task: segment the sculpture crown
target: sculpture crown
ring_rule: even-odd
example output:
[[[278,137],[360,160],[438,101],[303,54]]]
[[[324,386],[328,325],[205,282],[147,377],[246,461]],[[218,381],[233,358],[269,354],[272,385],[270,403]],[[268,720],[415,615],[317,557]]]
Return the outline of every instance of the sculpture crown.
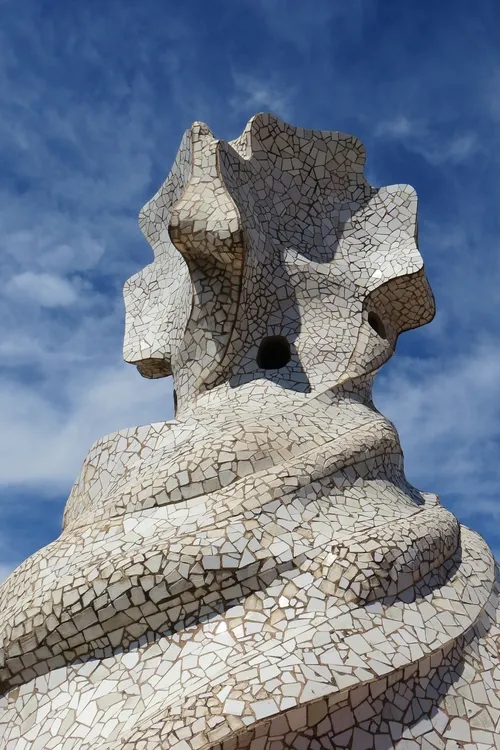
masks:
[[[252,117],[239,139],[229,142],[216,139],[206,125],[197,122],[186,132],[170,174],[161,188],[140,212],[140,227],[154,250],[154,262],[128,281],[125,288],[127,319],[124,354],[147,378],[173,374],[183,409],[199,394],[227,383],[234,387],[259,379],[264,387],[276,386],[307,393],[372,373],[391,356],[399,333],[429,322],[434,314],[434,300],[423,271],[423,264],[416,242],[417,197],[413,189],[405,184],[373,189],[364,177],[365,150],[359,140],[347,134],[291,127],[269,113]]]

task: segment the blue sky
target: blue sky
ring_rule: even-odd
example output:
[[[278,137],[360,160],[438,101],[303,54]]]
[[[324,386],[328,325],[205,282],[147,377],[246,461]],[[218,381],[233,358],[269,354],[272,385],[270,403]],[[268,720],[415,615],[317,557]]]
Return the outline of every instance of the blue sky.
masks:
[[[43,0],[0,0],[0,219],[1,225],[0,434],[0,576],[59,533],[63,506],[87,450],[97,437],[119,428],[172,417],[171,382],[145,380],[121,360],[123,325],[122,286],[127,277],[150,261],[151,253],[137,226],[137,212],[166,177],[184,130],[195,120],[206,121],[219,138],[237,137],[251,114],[269,110],[298,126],[351,132],[364,142],[368,153],[367,176],[377,187],[405,181],[416,187],[420,200],[420,245],[437,301],[438,315],[429,327],[402,336],[396,356],[376,378],[376,405],[395,422],[401,434],[409,479],[421,489],[437,492],[463,522],[481,532],[500,557],[500,334],[497,327],[500,316],[500,7],[496,0],[411,1],[381,0],[191,0],[182,4],[160,0],[90,0],[68,3]]]

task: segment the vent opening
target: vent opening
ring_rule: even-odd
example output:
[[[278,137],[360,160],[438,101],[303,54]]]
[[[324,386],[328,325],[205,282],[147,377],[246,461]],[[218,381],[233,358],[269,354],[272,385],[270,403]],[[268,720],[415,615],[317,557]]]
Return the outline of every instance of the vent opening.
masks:
[[[383,339],[387,339],[387,335],[385,327],[380,318],[376,313],[370,312],[368,315],[368,323],[377,334]]]
[[[282,336],[270,336],[263,339],[259,347],[257,355],[257,366],[262,369],[272,370],[279,369],[286,366],[289,362],[291,358],[291,354],[290,345],[286,338]]]

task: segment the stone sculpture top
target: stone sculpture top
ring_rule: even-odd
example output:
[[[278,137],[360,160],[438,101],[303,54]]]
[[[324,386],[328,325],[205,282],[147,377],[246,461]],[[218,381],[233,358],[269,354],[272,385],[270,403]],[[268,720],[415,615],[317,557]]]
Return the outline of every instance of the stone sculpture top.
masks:
[[[124,354],[147,378],[173,374],[180,414],[193,410],[200,395],[215,389],[215,395],[204,402],[254,400],[253,408],[267,408],[255,389],[237,389],[242,385],[265,378],[266,398],[280,399],[284,389],[314,394],[375,371],[392,354],[398,333],[428,323],[434,315],[434,301],[423,272],[423,263],[416,245],[417,195],[406,185],[374,190],[363,176],[365,153],[360,141],[348,135],[292,127],[267,114],[253,117],[241,137],[229,144],[215,139],[206,125],[196,123],[185,135],[169,178],[140,214],[140,226],[155,252],[155,262],[129,280],[125,289],[127,320]]]
[[[195,124],[185,136],[168,180],[141,212],[140,224],[154,251],[154,261],[125,284],[126,326],[124,356],[146,377],[175,376],[176,420],[116,432],[92,446],[66,505],[62,536],[24,562],[0,588],[1,679],[0,724],[8,750],[202,750],[206,748],[399,750],[487,750],[500,747],[499,574],[487,545],[439,504],[437,496],[413,489],[405,479],[402,453],[395,427],[377,412],[370,397],[373,375],[394,351],[398,334],[431,321],[435,308],[416,243],[416,195],[408,186],[372,189],[363,176],[364,148],[353,136],[294,128],[269,115],[256,115],[237,141],[216,141],[205,125]]]

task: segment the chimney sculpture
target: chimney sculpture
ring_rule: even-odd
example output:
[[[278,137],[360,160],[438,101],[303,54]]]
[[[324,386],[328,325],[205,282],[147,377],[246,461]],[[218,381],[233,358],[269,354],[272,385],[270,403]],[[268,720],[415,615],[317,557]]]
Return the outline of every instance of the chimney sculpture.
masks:
[[[405,184],[373,189],[363,177],[364,147],[351,135],[291,127],[270,114],[258,114],[234,142],[217,141],[205,124],[195,123],[185,135],[168,179],[140,213],[140,227],[154,250],[154,261],[125,284],[126,325],[124,355],[147,378],[173,375],[177,406],[174,420],[123,430],[99,440],[91,449],[66,504],[62,536],[20,565],[0,588],[0,746],[9,750],[372,750],[489,750],[500,747],[500,574],[487,544],[439,504],[438,496],[416,490],[406,481],[397,431],[372,405],[373,375],[392,356],[399,334],[432,321],[435,306],[417,246],[416,193]]]

